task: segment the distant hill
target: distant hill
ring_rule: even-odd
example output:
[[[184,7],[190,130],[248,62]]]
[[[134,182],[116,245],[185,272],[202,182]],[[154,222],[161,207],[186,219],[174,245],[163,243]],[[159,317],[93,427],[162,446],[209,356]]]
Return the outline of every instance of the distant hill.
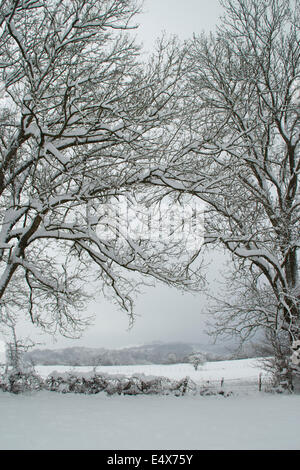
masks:
[[[195,352],[201,352],[207,361],[212,361],[230,359],[237,356],[227,348],[219,346],[176,342],[170,343],[155,342],[150,344],[119,349],[92,348],[82,347],[74,347],[59,349],[36,349],[26,353],[25,359],[36,365],[66,365],[77,366],[114,365],[153,364],[165,364],[186,362],[189,355]],[[241,354],[240,357],[251,357],[251,354]]]

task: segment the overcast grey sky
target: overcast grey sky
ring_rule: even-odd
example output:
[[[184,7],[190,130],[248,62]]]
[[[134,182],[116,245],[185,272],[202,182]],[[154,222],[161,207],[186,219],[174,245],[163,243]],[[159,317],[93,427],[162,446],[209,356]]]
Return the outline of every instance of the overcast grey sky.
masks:
[[[222,13],[222,9],[218,0],[144,0],[143,12],[138,19],[139,24],[138,37],[143,43],[146,50],[151,50],[157,37],[163,32],[171,35],[175,34],[182,39],[186,39],[192,36],[193,33],[198,34],[204,31],[208,32],[214,30],[219,18]]]
[[[41,343],[40,348],[55,348],[76,346],[97,347],[118,348],[149,343],[153,341],[159,341],[170,342],[177,341],[201,343],[211,343],[212,339],[207,336],[205,332],[207,328],[206,323],[208,317],[206,313],[208,300],[204,293],[191,294],[183,293],[175,289],[160,284],[153,287],[143,287],[143,293],[136,296],[135,308],[136,318],[134,326],[128,330],[128,318],[125,312],[121,311],[106,299],[100,293],[96,300],[90,303],[87,308],[87,314],[95,314],[95,321],[87,329],[80,339],[75,340],[67,339],[57,336],[55,340],[51,337],[42,333],[28,322],[19,326],[18,333],[23,337],[28,335]],[[213,251],[206,255],[205,260],[210,291],[214,295],[218,296],[222,292],[222,287],[219,283],[227,269],[225,255]]]
[[[145,293],[137,297],[136,306],[137,319],[133,328],[128,331],[128,318],[124,312],[120,312],[116,306],[105,299],[100,295],[97,301],[91,303],[88,308],[88,312],[96,314],[96,319],[94,324],[86,330],[81,339],[77,340],[69,340],[58,337],[56,343],[48,336],[38,333],[34,335],[38,341],[45,343],[40,347],[62,347],[77,346],[100,347],[123,347],[155,341],[179,341],[206,342],[210,341],[204,332],[205,315],[206,297],[200,293],[196,295],[184,294],[164,286],[158,286],[154,288],[145,288]],[[156,39],[164,30],[167,35],[177,34],[181,39],[185,39],[204,30],[213,30],[222,11],[217,0],[208,1],[202,0],[144,0],[144,13],[139,16],[138,21],[140,25],[137,34],[138,42],[142,41],[147,52],[151,50]],[[223,263],[225,259],[221,254],[212,252],[208,259],[210,263],[208,274],[212,291],[216,293],[219,289],[217,283],[222,277]],[[32,336],[32,328],[25,325],[22,329],[22,335],[30,331]]]

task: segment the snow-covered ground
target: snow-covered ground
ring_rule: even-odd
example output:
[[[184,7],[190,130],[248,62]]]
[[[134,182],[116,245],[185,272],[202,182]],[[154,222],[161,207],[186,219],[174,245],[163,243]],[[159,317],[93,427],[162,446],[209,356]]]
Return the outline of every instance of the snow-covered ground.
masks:
[[[0,392],[0,449],[181,449],[300,449],[300,395],[276,395],[260,392],[255,387],[246,391],[242,388],[229,397],[215,396],[203,397],[199,395],[178,397],[172,396],[108,396],[103,393],[92,395],[62,394],[44,391],[21,395],[16,395]],[[113,373],[143,373],[154,375],[165,375],[171,378],[177,378],[189,375],[194,380],[218,380],[224,377],[225,381],[255,382],[261,367],[252,359],[248,360],[208,363],[197,372],[189,365],[159,366],[123,366],[101,367],[97,369]],[[38,371],[45,376],[52,370],[62,368],[57,367],[37,367]]]
[[[113,396],[109,397],[104,394],[92,395],[59,394],[52,392],[39,392],[31,395],[22,396],[0,393],[0,449],[233,449],[300,449],[300,396],[256,394],[246,396],[214,397],[188,396],[184,397],[164,396]]]

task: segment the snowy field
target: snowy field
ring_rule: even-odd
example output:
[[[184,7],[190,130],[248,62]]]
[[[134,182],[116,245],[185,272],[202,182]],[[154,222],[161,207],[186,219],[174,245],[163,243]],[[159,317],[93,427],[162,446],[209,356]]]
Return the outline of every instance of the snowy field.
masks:
[[[231,397],[213,396],[204,397],[198,396],[108,396],[103,393],[92,395],[62,394],[44,391],[21,395],[16,395],[0,392],[0,449],[159,449],[300,449],[300,395],[275,395],[257,391],[257,378],[261,369],[256,360],[245,360],[208,363],[196,372],[190,365],[144,366],[124,366],[98,367],[98,371],[127,374],[142,373],[149,375],[163,375],[173,378],[181,378],[189,375],[191,379],[198,382],[208,380],[218,382],[222,377],[229,390],[229,384],[235,383],[234,393]],[[67,367],[41,367],[36,370],[44,376],[53,370],[71,370]],[[243,388],[244,383],[252,384],[252,388]],[[79,370],[91,371],[88,367]]]
[[[123,374],[129,376],[142,373],[146,375],[159,376],[164,376],[173,379],[181,379],[188,376],[196,383],[200,384],[204,384],[208,382],[218,384],[224,378],[224,384],[228,389],[234,387],[243,387],[243,385],[252,385],[251,389],[257,388],[259,374],[262,373],[264,381],[267,382],[267,374],[261,370],[261,366],[258,359],[244,359],[242,360],[207,362],[196,371],[191,364],[151,365],[110,366],[98,366],[95,370],[99,373],[103,372],[111,374]],[[92,370],[92,367],[51,366],[37,366],[36,370],[43,378],[47,377],[52,371],[63,372],[75,370],[75,371],[88,372]]]

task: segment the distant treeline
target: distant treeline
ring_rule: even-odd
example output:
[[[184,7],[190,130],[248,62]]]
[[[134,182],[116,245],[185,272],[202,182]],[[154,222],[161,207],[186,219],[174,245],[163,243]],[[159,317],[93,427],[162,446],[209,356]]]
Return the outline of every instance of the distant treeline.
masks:
[[[256,356],[250,347],[246,350],[235,352],[233,350],[226,352],[215,352],[207,351],[207,346],[187,343],[150,343],[152,344],[120,349],[91,348],[83,347],[74,347],[59,349],[36,349],[26,353],[25,359],[35,365],[61,365],[82,366],[113,365],[155,364],[161,364],[184,363],[189,361],[189,356],[197,351],[202,354],[205,361],[213,361],[252,357]]]

